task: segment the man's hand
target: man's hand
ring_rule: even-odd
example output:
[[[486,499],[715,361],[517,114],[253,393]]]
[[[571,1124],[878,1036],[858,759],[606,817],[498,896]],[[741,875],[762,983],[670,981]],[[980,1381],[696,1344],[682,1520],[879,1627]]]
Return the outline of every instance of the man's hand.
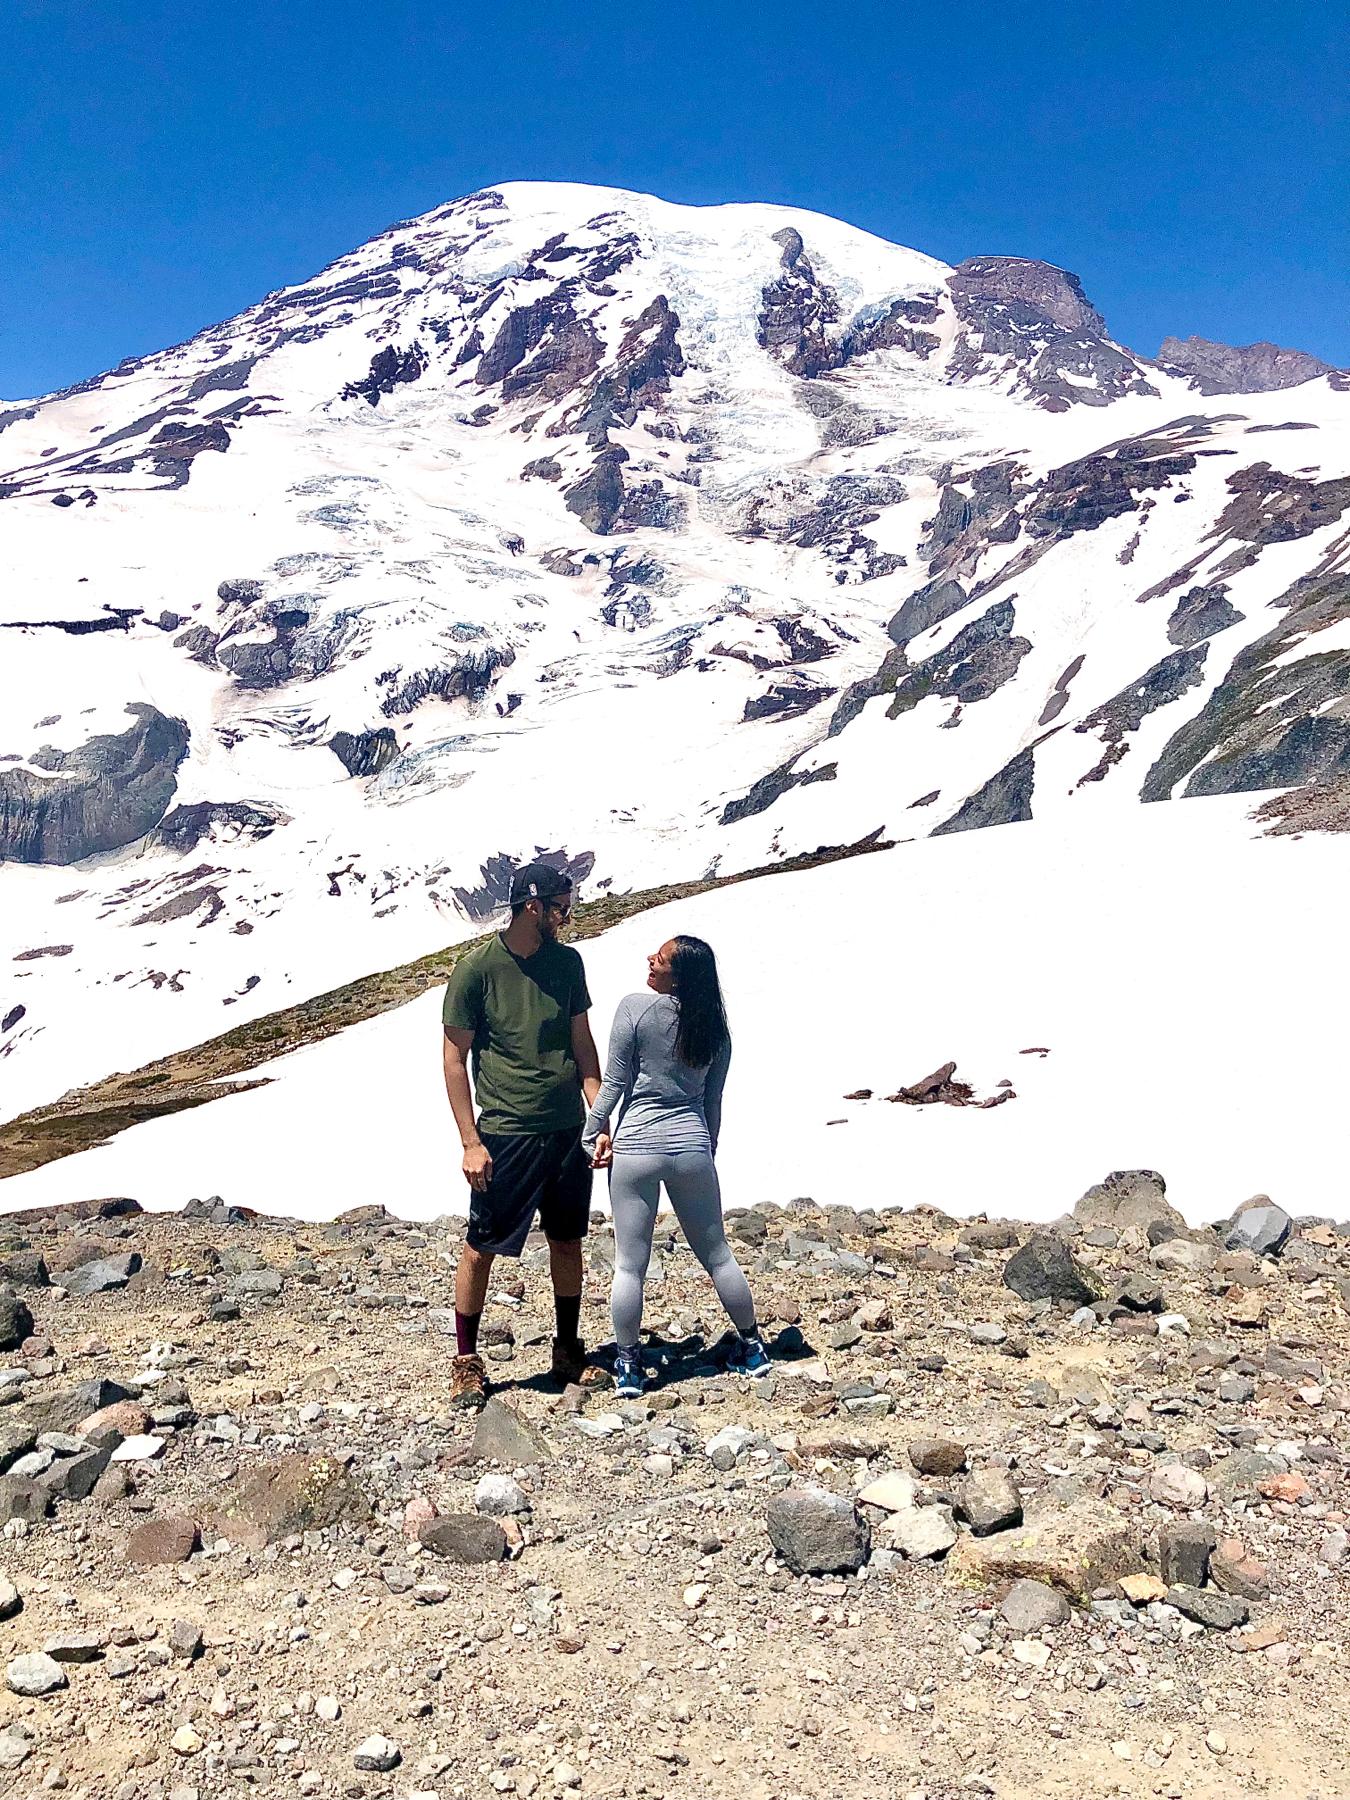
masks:
[[[463,1173],[471,1189],[478,1193],[486,1192],[492,1178],[493,1169],[492,1158],[482,1141],[465,1147],[462,1164]]]
[[[592,1169],[600,1169],[610,1167],[613,1159],[612,1140],[610,1134],[606,1132],[600,1134],[597,1138],[591,1164]]]

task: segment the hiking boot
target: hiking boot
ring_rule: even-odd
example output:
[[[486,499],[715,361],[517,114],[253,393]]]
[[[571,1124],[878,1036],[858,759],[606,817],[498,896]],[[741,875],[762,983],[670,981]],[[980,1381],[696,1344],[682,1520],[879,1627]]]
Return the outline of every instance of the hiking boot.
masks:
[[[729,1373],[742,1376],[757,1377],[767,1374],[771,1367],[771,1360],[758,1330],[745,1335],[737,1334],[727,1360],[727,1369]]]
[[[487,1373],[483,1360],[475,1353],[454,1356],[451,1367],[449,1404],[452,1408],[478,1411],[484,1406],[487,1396]]]
[[[640,1398],[649,1382],[650,1378],[643,1364],[638,1347],[628,1348],[618,1347],[615,1352],[613,1370],[617,1397],[624,1399]]]
[[[578,1338],[569,1342],[555,1337],[553,1341],[551,1371],[552,1378],[564,1387],[573,1384],[586,1388],[608,1387],[611,1379],[607,1371],[588,1358],[584,1344]]]

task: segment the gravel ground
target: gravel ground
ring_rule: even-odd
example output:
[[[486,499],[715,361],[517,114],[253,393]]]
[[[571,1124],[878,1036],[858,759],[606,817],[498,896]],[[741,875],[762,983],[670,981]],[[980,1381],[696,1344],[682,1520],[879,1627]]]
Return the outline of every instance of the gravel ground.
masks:
[[[921,1212],[826,1213],[806,1202],[734,1215],[730,1224],[776,1352],[773,1374],[755,1384],[726,1377],[713,1354],[723,1326],[711,1288],[664,1219],[647,1300],[657,1384],[641,1403],[549,1386],[551,1314],[542,1246],[499,1270],[482,1331],[497,1399],[479,1423],[446,1407],[459,1220],[409,1225],[373,1209],[326,1225],[88,1207],[1,1219],[0,1329],[0,1480],[0,1793],[215,1800],[231,1796],[745,1796],[752,1800],[881,1793],[903,1799],[1131,1796],[1337,1800],[1350,1791],[1346,1602],[1350,1236],[1305,1220],[1275,1255],[1225,1249],[1221,1233],[1172,1234],[1161,1184],[1133,1177],[1095,1191],[1051,1234]],[[584,1330],[603,1344],[612,1238],[601,1221],[590,1238]],[[63,1686],[21,1695],[46,1645]],[[92,1444],[99,1477],[87,1499],[64,1492]],[[1004,1281],[1015,1250],[1023,1285],[1083,1291],[1029,1300]],[[1180,1586],[1176,1558],[1197,1542],[1202,1566]],[[455,1561],[469,1536],[497,1561]],[[971,1535],[991,1500],[1000,1528]],[[87,1424],[107,1399],[131,1410]],[[1008,1596],[1017,1572],[1042,1585]]]

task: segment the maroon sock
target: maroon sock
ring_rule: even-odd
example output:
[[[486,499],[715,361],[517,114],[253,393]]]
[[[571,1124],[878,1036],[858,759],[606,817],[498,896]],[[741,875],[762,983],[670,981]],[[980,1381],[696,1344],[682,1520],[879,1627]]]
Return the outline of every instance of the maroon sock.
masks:
[[[578,1341],[581,1303],[581,1296],[563,1296],[555,1293],[555,1308],[557,1327],[556,1335],[560,1341],[569,1345]]]
[[[479,1329],[482,1313],[466,1314],[456,1309],[455,1316],[458,1355],[476,1354]]]

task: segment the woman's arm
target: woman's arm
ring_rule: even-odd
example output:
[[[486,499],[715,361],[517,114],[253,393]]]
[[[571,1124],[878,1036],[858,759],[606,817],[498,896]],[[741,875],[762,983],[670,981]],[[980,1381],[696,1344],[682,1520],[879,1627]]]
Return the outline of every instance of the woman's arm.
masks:
[[[723,1092],[731,1054],[730,1041],[728,1037],[709,1068],[704,1090],[704,1111],[713,1153],[716,1153],[720,1132]]]
[[[604,1079],[587,1115],[582,1136],[583,1148],[593,1154],[597,1140],[603,1132],[607,1134],[613,1109],[628,1089],[635,1068],[636,1024],[629,1003],[626,998],[616,1011],[611,1031]]]

